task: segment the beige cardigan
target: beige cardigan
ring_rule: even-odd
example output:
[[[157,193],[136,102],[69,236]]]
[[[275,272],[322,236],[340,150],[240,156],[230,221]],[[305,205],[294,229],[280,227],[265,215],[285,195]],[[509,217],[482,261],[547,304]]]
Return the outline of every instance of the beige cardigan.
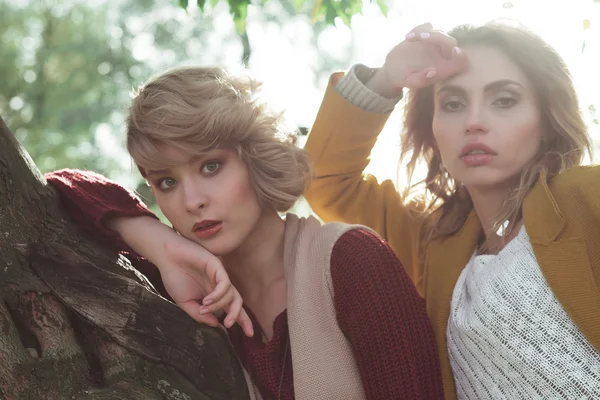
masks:
[[[299,400],[325,400],[330,399],[361,400],[366,398],[358,368],[350,344],[337,324],[334,305],[330,269],[330,259],[333,248],[338,239],[346,232],[359,226],[340,223],[331,223],[323,225],[314,217],[300,218],[292,214],[287,214],[284,241],[284,265],[287,284],[287,312],[293,368],[295,398]],[[261,400],[260,392],[252,383],[248,374],[246,375],[251,399]]]

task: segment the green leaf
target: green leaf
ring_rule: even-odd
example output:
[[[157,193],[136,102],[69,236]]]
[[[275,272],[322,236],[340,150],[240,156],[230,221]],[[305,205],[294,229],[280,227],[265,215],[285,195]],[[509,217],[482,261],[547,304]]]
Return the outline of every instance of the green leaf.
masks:
[[[187,10],[188,4],[188,0],[179,0],[179,6],[185,10]]]
[[[320,15],[322,15],[323,1],[324,0],[316,0],[315,5],[311,13],[311,19],[312,23],[314,23],[318,20]]]
[[[206,3],[206,0],[197,0],[197,4],[201,11],[204,12],[204,8]],[[187,0],[186,1],[187,3]]]
[[[389,7],[386,0],[376,0],[376,2],[382,12],[383,15],[386,17],[389,11]]]
[[[297,11],[301,11],[304,6],[305,5],[307,0],[292,0],[292,3],[294,7]]]
[[[229,0],[230,11],[233,17],[235,27],[238,33],[242,33],[246,31],[246,21],[247,17],[248,7],[250,0]]]
[[[220,0],[210,0],[211,9],[212,8],[214,8],[218,2]]]

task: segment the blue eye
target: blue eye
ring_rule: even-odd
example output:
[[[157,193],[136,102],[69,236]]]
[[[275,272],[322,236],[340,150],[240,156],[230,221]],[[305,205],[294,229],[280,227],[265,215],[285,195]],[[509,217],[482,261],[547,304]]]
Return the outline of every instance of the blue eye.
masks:
[[[502,108],[507,108],[511,107],[516,104],[517,100],[511,97],[501,97],[494,102],[495,105],[497,105]]]
[[[451,112],[460,110],[464,105],[463,104],[463,103],[457,100],[452,100],[445,102],[442,107],[443,110]]]
[[[221,166],[221,163],[217,161],[212,161],[205,163],[202,167],[202,173],[210,175],[211,174],[213,174],[219,170]]]
[[[174,179],[170,178],[162,178],[157,182],[157,187],[158,185],[159,189],[164,191],[169,189],[173,187],[176,183],[176,181]]]

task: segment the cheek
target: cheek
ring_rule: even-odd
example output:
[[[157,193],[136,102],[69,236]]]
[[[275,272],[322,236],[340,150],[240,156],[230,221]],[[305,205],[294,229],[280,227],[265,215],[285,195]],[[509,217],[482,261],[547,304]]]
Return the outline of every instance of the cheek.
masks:
[[[251,208],[258,208],[258,202],[254,187],[254,186],[247,171],[245,169],[235,176],[238,179],[231,179],[230,181],[229,188],[230,198],[232,202],[232,206],[236,206],[249,212]]]
[[[540,118],[531,118],[529,119],[523,119],[507,128],[508,132],[513,132],[513,140],[511,140],[511,152],[524,162],[526,162],[530,160],[538,153],[542,138],[542,132]]]
[[[166,194],[157,194],[154,190],[154,197],[159,208],[164,215],[177,230],[178,225],[180,225],[182,221],[181,214],[186,215],[185,207],[182,205],[183,203],[182,199],[178,197],[178,193],[177,191]]]

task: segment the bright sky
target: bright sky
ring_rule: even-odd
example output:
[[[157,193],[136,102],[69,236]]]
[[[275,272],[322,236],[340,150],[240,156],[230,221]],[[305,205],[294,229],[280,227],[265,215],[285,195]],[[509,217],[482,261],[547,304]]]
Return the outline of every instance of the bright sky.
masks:
[[[367,6],[365,15],[354,18],[351,30],[342,25],[325,33],[322,38],[323,44],[333,52],[347,51],[348,42],[354,41],[352,63],[360,62],[372,66],[380,66],[386,54],[414,26],[429,21],[438,29],[447,30],[461,23],[481,23],[497,18],[512,18],[524,24],[542,36],[564,57],[574,77],[586,118],[591,121],[587,108],[589,104],[595,104],[600,113],[600,102],[598,96],[600,91],[600,5],[588,0],[556,1],[538,0],[513,0],[513,8],[503,8],[504,1],[480,0],[421,0],[396,2],[405,5],[393,7],[387,17],[383,17],[375,6]],[[253,40],[259,45],[254,51],[251,69],[265,79],[297,123],[311,125],[320,102],[324,86],[314,88],[310,72],[301,60],[311,60],[311,54],[297,54],[301,49],[289,45],[289,35],[283,35],[257,24],[250,29]],[[391,178],[396,181],[402,110],[398,106],[375,147],[368,171],[383,179]],[[590,124],[591,132],[596,140],[600,140],[600,126]],[[301,37],[306,33],[299,29],[295,33],[296,38]],[[589,29],[584,30],[584,18],[590,21]],[[585,39],[585,52],[581,51]]]
[[[358,62],[373,66],[380,66],[387,53],[414,26],[429,21],[438,29],[446,30],[463,23],[481,23],[498,18],[512,18],[529,27],[546,39],[565,59],[573,74],[592,136],[600,143],[600,126],[592,124],[588,106],[594,103],[600,114],[600,73],[600,5],[592,0],[512,0],[510,8],[504,8],[505,1],[489,0],[440,0],[400,1],[388,0],[391,6],[388,16],[384,17],[375,5],[367,4],[363,15],[354,17],[351,30],[342,24],[327,29],[319,39],[319,46],[340,59],[349,59],[347,67]],[[266,21],[259,10],[251,9],[247,26],[252,46],[250,70],[264,81],[269,94],[286,110],[291,121],[305,127],[312,124],[321,101],[326,82],[315,82],[314,71],[318,55],[313,42],[312,30],[306,18],[292,19],[282,25]],[[232,23],[225,4],[221,3],[212,13],[215,29],[204,44],[188,39],[191,57],[189,64],[238,64],[241,51],[239,42],[222,40],[231,33]],[[383,179],[398,179],[397,172],[402,109],[397,107],[375,147],[368,171]],[[144,20],[139,18],[131,22],[140,30],[134,53],[134,57],[154,62],[157,72],[173,65],[169,54],[157,55],[153,49],[151,36],[144,32]],[[192,20],[183,11],[170,8],[156,11],[152,17],[159,19],[176,19],[181,25],[182,36]],[[190,0],[190,12],[193,16],[196,9]],[[589,21],[589,28],[584,31],[584,19]],[[132,176],[118,180],[127,182]],[[101,134],[108,140],[105,129]],[[586,49],[582,54],[584,40]]]

